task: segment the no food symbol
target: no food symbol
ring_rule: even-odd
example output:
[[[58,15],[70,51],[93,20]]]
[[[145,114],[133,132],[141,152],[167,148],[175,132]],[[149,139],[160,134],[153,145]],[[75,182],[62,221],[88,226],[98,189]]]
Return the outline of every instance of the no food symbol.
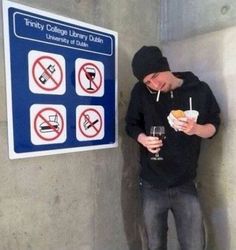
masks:
[[[64,128],[64,123],[62,115],[55,109],[53,108],[45,108],[39,111],[35,117],[34,122],[34,129],[38,137],[46,141],[52,141],[56,139],[61,135]]]

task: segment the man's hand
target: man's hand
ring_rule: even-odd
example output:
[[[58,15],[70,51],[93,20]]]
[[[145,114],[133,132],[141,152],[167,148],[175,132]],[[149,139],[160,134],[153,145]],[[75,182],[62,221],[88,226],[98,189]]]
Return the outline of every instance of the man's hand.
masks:
[[[209,138],[213,136],[215,134],[216,130],[215,126],[209,123],[207,124],[201,125],[196,123],[193,119],[189,118],[179,118],[178,120],[174,121],[174,125],[173,126],[176,130],[181,131],[188,135],[194,135],[198,136],[202,138]]]
[[[174,121],[174,128],[178,130],[179,131],[181,131],[188,135],[192,135],[196,134],[197,127],[197,123],[193,120],[195,119],[189,118],[185,118],[185,117],[183,118],[179,118],[178,120]]]
[[[149,152],[153,153],[157,153],[161,150],[160,149],[163,145],[162,140],[159,140],[158,137],[148,136],[143,133],[142,133],[138,135],[137,141],[140,143],[145,147],[146,147]]]

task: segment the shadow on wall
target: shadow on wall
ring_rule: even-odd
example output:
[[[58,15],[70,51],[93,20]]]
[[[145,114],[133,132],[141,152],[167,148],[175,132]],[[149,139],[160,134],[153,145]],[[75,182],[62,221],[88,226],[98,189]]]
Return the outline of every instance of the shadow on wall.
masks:
[[[227,208],[226,192],[225,188],[224,181],[219,173],[222,169],[224,165],[222,159],[223,145],[222,147],[224,124],[222,126],[217,137],[209,141],[204,142],[202,146],[202,151],[200,159],[199,174],[198,181],[199,179],[199,193],[202,204],[203,211],[205,220],[207,241],[207,250],[211,250],[214,249],[219,250],[223,249],[226,250],[230,250],[230,241],[231,243],[230,235],[229,222]]]
[[[230,43],[230,41],[236,40],[231,37],[227,42],[227,46],[224,40],[228,33],[224,31],[220,31],[207,34],[180,41],[167,43],[163,47],[164,54],[168,58],[172,71],[191,71],[199,77],[203,81],[207,82],[215,95],[221,109],[222,115],[222,124],[219,133],[213,139],[207,140],[203,140],[199,162],[198,175],[197,179],[199,183],[198,187],[207,229],[207,250],[230,250],[230,223],[228,217],[228,212],[226,196],[227,193],[226,188],[227,181],[224,177],[226,169],[225,157],[224,142],[224,134],[228,125],[228,120],[229,94],[227,94],[228,82],[226,84],[227,74],[225,58],[227,54],[224,50]]]
[[[231,241],[230,234],[230,223],[228,217],[228,204],[225,196],[226,192],[226,179],[222,179],[222,175],[226,170],[224,143],[224,134],[228,125],[228,103],[227,88],[223,72],[224,68],[224,64],[221,45],[219,33],[202,36],[178,42],[175,42],[165,45],[165,55],[169,60],[172,71],[192,71],[202,80],[208,83],[217,99],[222,111],[222,124],[218,135],[214,138],[210,140],[203,140],[198,171],[199,193],[201,201],[207,229],[207,250],[230,250]],[[138,180],[139,169],[138,162],[138,149],[134,141],[127,136],[124,131],[124,117],[121,115],[126,113],[127,103],[128,97],[124,97],[121,91],[119,98],[120,126],[120,134],[122,138],[121,146],[122,148],[124,163],[122,174],[121,197],[124,226],[128,244],[130,250],[147,250],[142,216]],[[172,241],[170,245],[176,246],[176,239],[169,239]]]
[[[142,217],[141,206],[141,202],[139,190],[139,159],[138,144],[126,134],[125,129],[125,117],[127,109],[130,96],[130,91],[132,87],[132,81],[135,82],[135,81],[132,77],[131,70],[129,73],[127,65],[131,63],[129,58],[125,51],[119,51],[120,57],[124,63],[124,59],[128,62],[126,66],[122,63],[119,67],[119,72],[122,72],[122,76],[119,77],[119,87],[120,89],[118,101],[119,103],[119,124],[120,146],[122,150],[123,158],[123,162],[121,182],[121,203],[123,216],[123,220],[124,228],[126,236],[128,248],[130,250],[147,250],[145,243],[145,238],[143,222]],[[124,87],[124,91],[121,90],[122,86]],[[121,79],[126,78],[128,79]]]
[[[148,250],[145,248],[146,242],[143,223],[142,217],[141,204],[141,199],[139,191],[138,170],[138,149],[133,140],[124,135],[122,141],[122,145],[124,161],[123,169],[122,173],[121,196],[121,202],[123,215],[124,227],[126,235],[128,245],[130,250]]]
[[[226,179],[223,178],[225,165],[224,162],[224,132],[228,122],[228,105],[227,86],[224,77],[225,64],[223,57],[223,53],[224,46],[219,38],[222,37],[219,33],[214,33],[212,34],[207,34],[190,40],[191,45],[190,51],[186,47],[184,50],[189,52],[186,56],[185,64],[192,66],[192,70],[198,75],[200,79],[208,83],[217,99],[222,113],[222,124],[219,132],[217,136],[210,140],[203,140],[199,164],[198,174],[199,188],[199,192],[206,224],[207,236],[207,244],[206,249],[213,250],[230,250],[230,238],[227,203],[226,196],[227,192],[225,183]]]
[[[227,190],[227,180],[224,176],[225,167],[227,167],[224,161],[225,156],[224,143],[224,132],[228,124],[228,107],[227,84],[224,77],[225,63],[223,59],[224,55],[223,54],[224,45],[219,41],[219,37],[222,37],[218,32],[204,36],[200,36],[195,44],[194,51],[192,59],[196,65],[195,69],[201,80],[206,81],[210,86],[216,98],[221,109],[221,126],[219,132],[213,139],[203,140],[199,162],[198,176],[199,186],[199,193],[205,220],[207,242],[206,249],[209,250],[230,250],[230,223],[228,217]],[[200,49],[200,55],[197,53]]]

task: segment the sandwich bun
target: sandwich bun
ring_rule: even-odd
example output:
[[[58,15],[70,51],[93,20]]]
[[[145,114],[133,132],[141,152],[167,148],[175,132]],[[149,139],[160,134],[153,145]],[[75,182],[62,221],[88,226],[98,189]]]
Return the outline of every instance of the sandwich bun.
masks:
[[[171,114],[177,119],[185,117],[185,115],[184,111],[180,110],[173,110],[172,109]]]

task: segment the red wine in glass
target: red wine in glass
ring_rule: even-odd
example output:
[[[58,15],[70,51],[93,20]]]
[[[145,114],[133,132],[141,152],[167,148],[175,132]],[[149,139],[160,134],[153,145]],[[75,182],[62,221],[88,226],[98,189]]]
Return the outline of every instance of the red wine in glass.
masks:
[[[163,126],[151,126],[150,131],[150,135],[156,137],[158,137],[158,139],[163,140],[165,139],[165,127]],[[163,157],[160,156],[159,153],[160,152],[156,153],[155,152],[154,156],[151,157],[151,160],[163,160]]]
[[[89,88],[88,86],[87,90],[94,90],[92,87],[91,83],[94,78],[95,78],[96,72],[94,68],[90,67],[86,67],[86,71],[85,73],[86,77],[89,81]]]

